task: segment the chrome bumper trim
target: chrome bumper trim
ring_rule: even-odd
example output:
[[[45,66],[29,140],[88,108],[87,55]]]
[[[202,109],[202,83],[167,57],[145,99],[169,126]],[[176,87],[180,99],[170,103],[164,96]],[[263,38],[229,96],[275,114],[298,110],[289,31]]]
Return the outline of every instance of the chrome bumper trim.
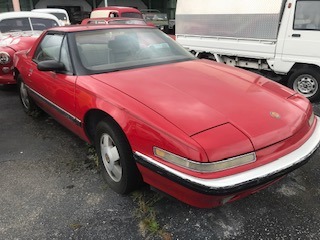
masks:
[[[288,154],[274,161],[256,168],[247,171],[224,177],[215,179],[205,179],[194,177],[171,168],[139,152],[134,152],[140,160],[139,160],[142,165],[144,160],[149,165],[161,170],[156,172],[168,173],[172,177],[188,183],[187,185],[196,185],[206,191],[224,189],[222,190],[241,188],[242,185],[250,185],[250,183],[254,182],[256,186],[270,180],[270,181],[287,173],[295,169],[295,166],[301,165],[308,160],[308,159],[316,150],[320,144],[320,118],[316,116],[316,126],[314,131],[310,137],[302,146]],[[272,176],[276,176],[273,179]]]

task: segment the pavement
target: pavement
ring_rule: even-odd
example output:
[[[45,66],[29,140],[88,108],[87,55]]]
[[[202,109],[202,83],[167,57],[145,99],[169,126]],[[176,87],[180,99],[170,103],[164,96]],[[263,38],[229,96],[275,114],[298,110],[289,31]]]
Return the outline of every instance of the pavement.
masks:
[[[246,198],[214,209],[196,209],[169,197],[153,191],[146,187],[126,196],[120,196],[106,186],[95,165],[91,147],[56,122],[46,114],[36,117],[27,116],[23,111],[15,88],[0,90],[0,239],[118,239],[181,239],[320,239],[320,151],[319,149],[309,162],[272,186]],[[315,113],[320,116],[320,104],[314,104]]]

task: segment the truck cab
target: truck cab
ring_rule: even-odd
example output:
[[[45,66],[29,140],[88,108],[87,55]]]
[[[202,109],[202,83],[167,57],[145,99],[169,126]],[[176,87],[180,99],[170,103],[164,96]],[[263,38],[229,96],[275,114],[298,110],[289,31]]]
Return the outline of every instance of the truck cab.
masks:
[[[200,3],[190,0],[178,0],[176,16],[176,40],[199,57],[207,58],[230,65],[255,71],[281,82],[313,101],[320,99],[320,1],[306,0],[264,0],[256,1],[244,0],[240,2],[236,0],[225,1],[221,0],[214,1],[204,0]]]

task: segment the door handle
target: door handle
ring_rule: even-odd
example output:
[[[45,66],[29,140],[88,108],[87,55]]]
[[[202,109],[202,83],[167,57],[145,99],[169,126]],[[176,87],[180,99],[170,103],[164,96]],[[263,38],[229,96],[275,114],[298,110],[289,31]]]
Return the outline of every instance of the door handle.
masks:
[[[28,77],[30,77],[32,75],[33,71],[33,69],[29,69]]]
[[[301,37],[301,35],[299,34],[292,34],[292,37]]]

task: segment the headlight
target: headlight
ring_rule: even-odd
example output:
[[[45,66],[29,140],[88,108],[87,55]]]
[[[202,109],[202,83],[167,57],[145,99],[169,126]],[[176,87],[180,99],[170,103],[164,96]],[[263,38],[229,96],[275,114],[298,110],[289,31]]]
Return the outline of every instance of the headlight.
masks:
[[[310,127],[313,123],[315,118],[315,115],[313,111],[309,119],[309,125]]]
[[[0,52],[0,64],[4,65],[5,64],[9,63],[11,59],[10,55],[6,52]]]
[[[164,150],[157,147],[154,147],[153,152],[154,150],[154,155],[166,161],[187,169],[199,172],[216,172],[244,165],[256,161],[256,156],[254,152],[234,157],[219,161],[210,163],[202,163],[190,161],[189,159],[179,156]]]

